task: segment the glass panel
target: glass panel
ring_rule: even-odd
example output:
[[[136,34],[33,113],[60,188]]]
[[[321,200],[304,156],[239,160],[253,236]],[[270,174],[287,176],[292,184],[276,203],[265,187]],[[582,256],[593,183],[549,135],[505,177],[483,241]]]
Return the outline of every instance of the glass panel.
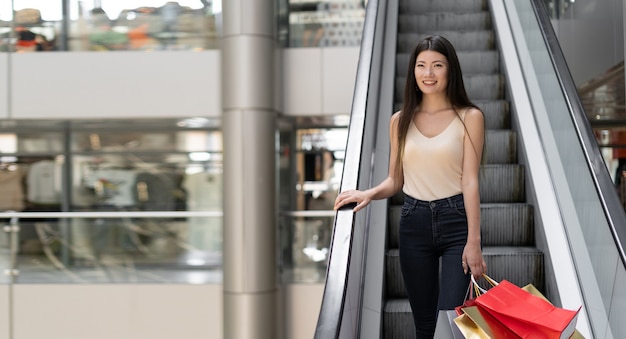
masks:
[[[107,0],[70,0],[70,19],[69,50],[109,51],[118,50],[201,50],[218,48],[218,23],[221,13],[221,0],[181,0],[176,2],[160,0],[135,0],[131,1]]]
[[[101,217],[61,219],[56,218],[20,219],[20,243],[18,261],[19,274],[16,283],[204,283],[222,283],[221,212],[213,213],[207,212],[205,216],[187,216],[183,214],[161,217],[151,217],[101,213]]]
[[[304,282],[315,283],[324,281],[328,257],[334,217],[334,211],[324,211],[323,216],[284,216],[280,218],[281,250],[282,268],[282,278],[284,282]]]
[[[7,0],[0,0],[0,52],[8,52],[10,49],[9,45],[11,44],[11,35],[12,7],[11,1]]]
[[[169,154],[129,157],[125,155],[73,156],[72,206],[74,210],[141,211],[174,211],[193,210],[202,211],[221,210],[222,174],[221,161],[205,161],[201,162],[181,161]]]
[[[281,216],[279,221],[281,245],[282,275],[284,282],[322,282],[325,277],[326,268],[334,218],[333,206],[339,187],[347,137],[347,120],[342,116],[321,118],[297,118],[294,125],[287,124],[281,131],[280,138],[281,148],[280,157],[281,179],[280,196]]]
[[[546,7],[550,16],[554,19],[558,19],[562,17],[570,6],[574,6],[575,0],[545,0]]]
[[[588,305],[595,305],[601,301],[585,295],[585,287],[598,283],[605,310],[608,315],[613,299],[613,283],[619,270],[623,270],[616,248],[616,244],[607,221],[590,168],[580,141],[559,80],[530,2],[506,0],[507,13],[518,13],[519,27],[514,27],[513,31],[520,54],[521,64],[528,87],[532,93],[531,98],[538,129],[546,155],[559,205],[568,236],[570,248],[577,266],[582,292]],[[594,317],[600,313],[590,312],[591,324],[599,325],[598,333],[604,333],[603,319]],[[524,43],[528,49],[521,48],[520,42]],[[593,270],[594,274],[589,275],[586,270]]]
[[[64,146],[64,126],[51,123],[43,123],[38,121],[28,122],[18,122],[6,120],[0,123],[0,152],[4,155],[33,155],[37,154],[48,155],[63,154]]]
[[[334,47],[359,46],[361,38],[365,14],[365,5],[363,0],[308,1],[298,0],[289,0],[290,47]]]
[[[11,233],[9,233],[10,222],[10,218],[2,218],[0,221],[0,284],[8,284],[11,282],[11,278],[9,274],[7,274],[12,267],[11,260],[11,253],[12,249],[11,242]]]
[[[143,130],[139,131],[135,130],[122,131],[104,130],[101,129],[96,131],[74,132],[72,139],[72,151],[77,152],[135,152],[150,151],[171,152],[175,151],[188,152],[217,152],[221,151],[221,132],[217,131],[212,132],[202,131],[157,131],[151,132]]]
[[[276,38],[280,47],[288,47],[289,41],[289,0],[276,0],[276,31]]]
[[[331,210],[340,184],[340,176],[343,166],[343,160],[347,135],[347,128],[339,129],[302,129],[297,131],[296,171],[298,180],[296,185],[297,195],[297,210]]]

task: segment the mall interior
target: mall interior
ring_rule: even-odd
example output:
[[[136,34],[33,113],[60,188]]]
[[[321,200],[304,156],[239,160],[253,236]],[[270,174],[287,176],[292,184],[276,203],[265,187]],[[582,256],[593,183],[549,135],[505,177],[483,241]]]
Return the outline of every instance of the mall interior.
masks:
[[[577,328],[586,338],[618,338],[626,336],[626,213],[626,121],[624,53],[626,7],[621,0],[223,0],[0,0],[0,173],[0,269],[0,339],[62,338],[67,339],[189,339],[412,338],[410,313],[394,273],[394,228],[371,226],[397,223],[396,197],[375,203],[366,212],[332,211],[335,196],[341,189],[366,188],[384,177],[388,165],[387,120],[398,106],[407,56],[402,50],[427,34],[446,34],[457,48],[470,98],[485,112],[488,159],[481,172],[490,178],[481,190],[484,247],[491,275],[520,284],[533,283],[558,307],[582,306]],[[531,231],[504,235],[512,240],[502,245],[491,225],[513,225],[530,224]],[[449,338],[444,326],[438,324],[438,338]]]

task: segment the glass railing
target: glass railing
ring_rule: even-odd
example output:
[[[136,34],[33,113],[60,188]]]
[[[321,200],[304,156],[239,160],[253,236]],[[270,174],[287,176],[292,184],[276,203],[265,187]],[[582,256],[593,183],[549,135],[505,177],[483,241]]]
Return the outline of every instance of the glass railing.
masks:
[[[387,0],[369,0],[367,5],[354,92],[352,103],[347,141],[340,187],[341,191],[369,186],[372,174],[372,162],[376,137],[374,135],[379,125],[379,101],[383,85],[381,79],[384,49],[383,42],[391,40],[385,35],[389,33],[386,26],[388,11]],[[359,337],[363,302],[363,282],[368,232],[366,213],[356,215],[352,210],[354,204],[348,204],[337,211],[335,216],[324,293],[315,333],[315,338],[352,338]],[[387,50],[395,52],[395,47]]]
[[[222,211],[209,212],[35,212],[7,212],[0,214],[3,220],[0,236],[0,268],[5,272],[0,278],[0,283],[150,283],[197,284],[222,283]]]
[[[324,281],[326,273],[328,259],[330,252],[330,244],[335,213],[332,209],[330,210],[285,212],[280,214],[279,225],[280,242],[281,278],[284,283],[319,283]]]
[[[506,10],[516,16],[511,27],[532,105],[539,134],[553,183],[571,251],[576,268],[579,282],[594,334],[598,337],[610,337],[610,331],[616,337],[622,337],[626,332],[623,322],[626,302],[623,291],[626,281],[626,259],[624,255],[624,244],[626,240],[626,219],[592,130],[584,112],[573,81],[553,30],[543,0],[524,1],[504,0]],[[601,300],[595,297],[595,290],[599,290]]]

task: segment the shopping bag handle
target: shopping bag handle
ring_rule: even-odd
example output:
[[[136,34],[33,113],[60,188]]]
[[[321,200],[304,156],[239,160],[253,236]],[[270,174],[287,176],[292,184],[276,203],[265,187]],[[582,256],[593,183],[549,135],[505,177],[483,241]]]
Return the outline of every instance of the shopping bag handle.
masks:
[[[474,276],[470,274],[472,284],[477,295],[482,294],[487,292],[487,289],[484,288],[479,285],[476,280]],[[497,286],[498,282],[493,279],[485,274],[481,276],[493,287]]]

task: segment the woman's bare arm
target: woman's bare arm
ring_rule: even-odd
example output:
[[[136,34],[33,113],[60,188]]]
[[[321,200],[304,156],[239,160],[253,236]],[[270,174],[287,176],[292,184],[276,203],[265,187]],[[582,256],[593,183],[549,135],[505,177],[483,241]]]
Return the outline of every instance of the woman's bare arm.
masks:
[[[399,119],[399,112],[397,112],[391,117],[389,130],[390,142],[389,172],[387,178],[374,187],[364,191],[356,190],[349,190],[340,193],[335,201],[334,209],[337,210],[342,206],[351,203],[358,203],[352,211],[356,212],[364,208],[373,200],[385,199],[390,197],[397,193],[402,187],[403,183],[402,170],[396,168],[396,157],[398,153],[397,127]]]
[[[467,274],[468,269],[476,276],[481,276],[486,270],[486,265],[483,259],[481,249],[480,216],[479,174],[484,140],[484,117],[482,112],[475,108],[471,108],[466,112],[464,121],[467,131],[464,144],[464,151],[462,175],[462,188],[468,224],[468,237],[466,246],[463,255],[464,268]]]

